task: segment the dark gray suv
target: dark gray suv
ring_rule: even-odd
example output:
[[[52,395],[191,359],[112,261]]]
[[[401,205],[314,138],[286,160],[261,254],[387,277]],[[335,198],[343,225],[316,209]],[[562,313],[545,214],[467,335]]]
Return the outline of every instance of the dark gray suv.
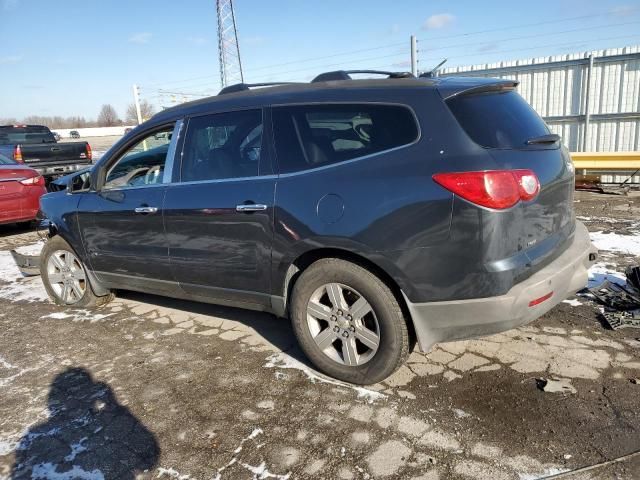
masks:
[[[350,383],[369,384],[383,380],[404,362],[415,340],[424,352],[435,343],[490,334],[531,322],[587,283],[587,269],[597,256],[584,226],[575,220],[573,209],[574,172],[569,153],[530,106],[515,92],[515,81],[483,78],[416,78],[408,74],[387,73],[383,79],[352,80],[348,71],[324,73],[312,82],[271,86],[239,84],[223,89],[218,96],[167,109],[133,130],[109,150],[92,169],[66,178],[63,191],[43,196],[42,209],[51,222],[51,233],[41,258],[42,279],[54,302],[75,307],[107,303],[115,289],[126,289],[270,312],[289,317],[303,351],[319,370]]]

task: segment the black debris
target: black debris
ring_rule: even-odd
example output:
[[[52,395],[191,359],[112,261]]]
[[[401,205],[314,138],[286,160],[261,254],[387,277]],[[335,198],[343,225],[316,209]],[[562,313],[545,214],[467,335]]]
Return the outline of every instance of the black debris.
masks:
[[[640,328],[640,266],[626,268],[627,281],[626,285],[621,285],[605,280],[601,285],[587,290],[605,307],[603,314],[604,319],[610,328],[614,330],[627,327]]]

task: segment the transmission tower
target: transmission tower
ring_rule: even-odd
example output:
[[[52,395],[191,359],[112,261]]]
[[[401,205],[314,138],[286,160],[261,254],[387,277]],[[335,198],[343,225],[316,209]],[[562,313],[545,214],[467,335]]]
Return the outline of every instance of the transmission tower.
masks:
[[[221,83],[223,87],[229,85],[243,82],[243,75],[238,41],[236,24],[232,0],[216,0],[218,28],[219,61],[220,67]]]

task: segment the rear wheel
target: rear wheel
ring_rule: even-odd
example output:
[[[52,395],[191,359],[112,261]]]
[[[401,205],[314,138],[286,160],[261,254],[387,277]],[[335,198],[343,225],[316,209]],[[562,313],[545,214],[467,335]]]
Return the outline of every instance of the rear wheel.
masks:
[[[359,384],[371,384],[381,381],[393,373],[405,360],[409,352],[409,337],[405,319],[397,299],[384,282],[367,270],[355,264],[339,259],[324,259],[316,262],[303,272],[295,284],[292,292],[291,317],[295,333],[303,351],[319,370],[338,379]]]
[[[85,267],[68,243],[59,236],[55,236],[48,240],[43,248],[40,259],[40,268],[42,281],[49,296],[57,305],[83,307],[104,305],[114,298],[112,293],[105,296],[96,296],[91,287]]]

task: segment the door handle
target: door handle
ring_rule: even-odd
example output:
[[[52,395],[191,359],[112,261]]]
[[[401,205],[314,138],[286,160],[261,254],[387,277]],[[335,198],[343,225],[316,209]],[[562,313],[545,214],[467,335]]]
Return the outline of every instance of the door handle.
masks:
[[[152,214],[157,212],[159,208],[155,207],[143,206],[142,207],[138,207],[134,209],[135,214],[136,213],[143,214]]]
[[[246,213],[250,212],[263,211],[267,209],[267,205],[261,204],[242,204],[236,206],[236,211]]]

